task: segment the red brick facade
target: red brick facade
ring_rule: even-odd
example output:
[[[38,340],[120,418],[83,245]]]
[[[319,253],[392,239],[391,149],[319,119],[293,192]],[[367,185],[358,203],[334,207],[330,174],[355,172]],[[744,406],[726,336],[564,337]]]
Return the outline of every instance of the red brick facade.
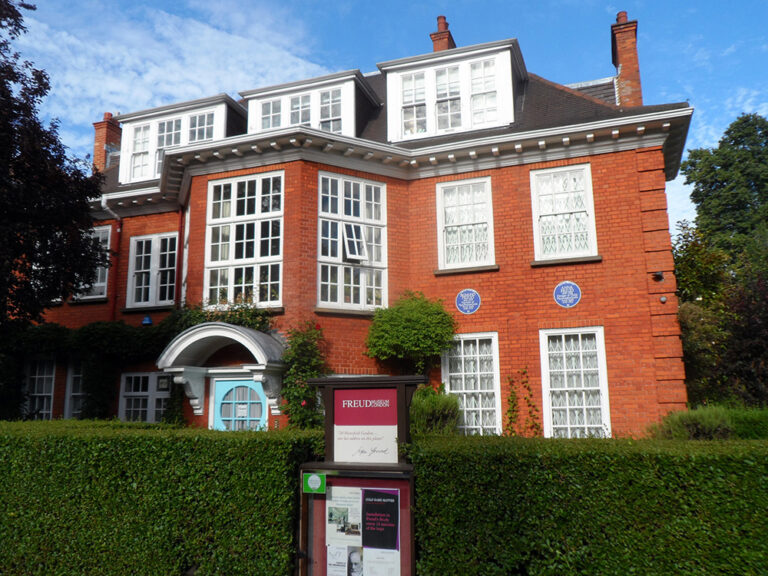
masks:
[[[186,305],[204,304],[207,218],[211,182],[253,174],[279,172],[283,174],[282,304],[274,315],[274,326],[281,334],[307,320],[320,324],[326,338],[328,367],[336,375],[372,375],[388,370],[366,355],[365,340],[373,311],[329,310],[318,305],[318,206],[320,173],[342,174],[383,185],[386,201],[387,300],[391,304],[406,290],[422,291],[428,298],[439,298],[458,322],[458,334],[494,333],[499,347],[496,370],[501,389],[496,410],[505,415],[513,381],[519,399],[524,393],[517,375],[527,373],[540,420],[544,402],[540,331],[597,326],[604,334],[610,430],[614,436],[640,435],[669,411],[685,408],[686,397],[664,181],[670,177],[670,156],[661,143],[670,126],[660,117],[653,128],[659,136],[645,140],[646,125],[624,123],[595,133],[588,126],[566,137],[551,131],[486,148],[480,153],[502,160],[473,168],[468,159],[458,165],[453,154],[394,160],[369,143],[360,139],[361,152],[348,144],[320,143],[321,133],[280,134],[281,142],[268,140],[229,144],[212,154],[219,160],[253,151],[253,163],[216,164],[208,152],[178,152],[178,171],[189,165],[204,167],[188,174],[175,210],[152,212],[151,208],[99,222],[111,226],[112,263],[106,299],[52,307],[46,319],[75,328],[94,321],[120,320],[138,326],[146,314],[158,323],[171,308],[148,309],[128,307],[131,239],[149,234],[178,233],[177,304],[183,291]],[[597,256],[550,262],[535,259],[531,174],[533,170],[589,165],[594,210]],[[495,264],[478,269],[439,270],[438,184],[474,178],[490,179]],[[636,24],[621,17],[613,29],[614,61],[620,67],[622,105],[642,105],[636,49]],[[234,343],[214,351],[201,365],[239,367],[254,362],[244,346]],[[206,376],[204,394],[187,392],[200,406],[184,405],[190,423],[211,426],[211,376]],[[557,304],[552,293],[562,281],[574,282],[583,294],[577,305],[567,309]],[[458,292],[468,288],[477,291],[483,302],[474,314],[461,314],[454,304]],[[53,402],[53,417],[63,415],[65,368],[59,365]],[[450,50],[454,46],[444,18],[433,36],[436,51]],[[96,125],[98,150],[115,134],[112,118]],[[366,171],[364,161],[345,163],[345,157],[379,158],[377,167]],[[438,365],[429,375],[435,386],[444,378]],[[273,405],[270,427],[285,422]],[[323,163],[317,155],[343,150]],[[265,159],[270,148],[281,153],[271,162]],[[159,189],[165,199],[170,186],[161,182]],[[579,98],[577,91],[562,89],[569,98]],[[474,161],[479,152],[472,148],[467,155]],[[584,96],[584,105],[595,105],[592,97]],[[566,147],[579,141],[578,153]]]

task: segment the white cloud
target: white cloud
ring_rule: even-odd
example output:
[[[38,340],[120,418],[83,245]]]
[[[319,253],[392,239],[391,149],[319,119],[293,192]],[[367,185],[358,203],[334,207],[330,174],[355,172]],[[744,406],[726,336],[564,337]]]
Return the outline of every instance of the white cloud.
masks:
[[[224,93],[237,97],[238,91],[324,74],[329,71],[305,57],[306,45],[301,34],[302,26],[293,18],[290,27],[278,24],[280,12],[263,5],[253,7],[230,4],[229,8],[216,3],[189,2],[193,12],[180,4],[168,10],[152,7],[121,7],[115,1],[97,5],[87,0],[71,2],[67,12],[57,12],[55,7],[45,4],[25,18],[29,32],[17,43],[24,56],[48,72],[52,82],[52,89],[41,110],[45,116],[58,118],[61,123],[60,135],[76,156],[82,157],[92,149],[92,123],[102,118],[103,112],[123,113]]]

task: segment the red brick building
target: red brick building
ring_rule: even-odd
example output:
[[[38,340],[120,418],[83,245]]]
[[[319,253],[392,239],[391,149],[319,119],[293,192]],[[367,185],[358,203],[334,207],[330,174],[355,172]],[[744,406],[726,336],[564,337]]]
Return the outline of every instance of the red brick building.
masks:
[[[546,436],[637,435],[670,410],[684,408],[686,399],[664,183],[677,174],[692,111],[686,104],[643,105],[636,43],[637,23],[621,11],[610,30],[616,76],[564,87],[528,72],[516,39],[457,48],[444,18],[440,16],[432,53],[381,63],[373,74],[356,70],[242,92],[240,102],[224,95],[116,116],[95,123],[94,160],[107,177],[94,231],[114,255],[87,297],[51,310],[46,319],[73,327],[96,321],[157,322],[178,304],[220,306],[247,300],[274,313],[276,333],[267,334],[225,324],[203,324],[178,336],[152,366],[139,366],[121,377],[117,416],[152,421],[161,415],[171,380],[184,385],[190,418],[196,425],[223,428],[271,426],[280,416],[282,332],[309,319],[322,327],[329,346],[329,367],[337,375],[375,375],[382,369],[363,353],[372,313],[412,289],[442,300],[459,323],[455,345],[429,377],[460,398],[467,433],[501,433],[510,391],[510,379],[525,369]],[[40,417],[77,416],[80,392],[78,367],[59,360],[32,363],[29,375],[29,404]]]

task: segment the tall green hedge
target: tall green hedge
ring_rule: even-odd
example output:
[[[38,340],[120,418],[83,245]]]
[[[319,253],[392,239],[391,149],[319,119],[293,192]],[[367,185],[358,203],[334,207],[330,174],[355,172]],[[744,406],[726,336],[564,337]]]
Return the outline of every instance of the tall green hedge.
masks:
[[[178,428],[139,427],[110,423],[60,421],[41,423],[0,423],[0,573],[7,575],[181,575],[194,568],[197,574],[291,575],[295,552],[298,463],[314,459],[320,438],[317,433],[298,432],[260,433],[224,433]]]
[[[416,488],[415,526],[418,575],[629,575],[732,575],[765,574],[768,569],[768,445],[764,442],[561,441],[514,438],[443,438],[422,440],[413,450]]]

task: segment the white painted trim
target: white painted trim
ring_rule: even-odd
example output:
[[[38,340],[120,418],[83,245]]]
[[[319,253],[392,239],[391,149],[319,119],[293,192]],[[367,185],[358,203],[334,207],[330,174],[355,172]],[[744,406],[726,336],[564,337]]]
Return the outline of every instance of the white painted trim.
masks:
[[[494,223],[493,196],[492,178],[486,177],[441,182],[436,184],[436,218],[438,257],[438,270],[460,270],[464,268],[474,268],[480,266],[486,266],[495,265],[495,246]],[[450,265],[446,264],[445,259],[444,230],[445,226],[444,217],[444,189],[448,187],[474,184],[483,183],[486,188],[488,207],[486,215],[487,219],[489,241],[487,261],[476,261],[469,263]]]
[[[542,329],[539,333],[541,376],[542,396],[542,409],[544,433],[545,437],[552,437],[552,411],[549,381],[549,355],[547,339],[551,335],[560,335],[594,333],[596,337],[598,365],[598,374],[601,403],[601,412],[603,419],[603,426],[607,437],[611,437],[611,425],[609,395],[607,375],[607,365],[604,332],[603,326],[592,326],[589,327]]]
[[[176,288],[179,278],[175,277],[174,286],[170,300],[158,300],[160,244],[163,238],[172,238],[176,240],[174,275],[178,277],[177,270],[178,257],[179,251],[178,232],[157,233],[139,236],[134,236],[130,238],[128,275],[126,285],[126,308],[142,308],[174,304]],[[150,260],[150,280],[149,284],[150,298],[148,302],[135,302],[135,253],[137,241],[152,240]]]
[[[596,219],[592,185],[591,164],[582,164],[536,170],[530,170],[530,192],[531,198],[534,251],[536,261],[561,260],[571,258],[581,258],[587,256],[596,256],[598,252],[596,232]],[[589,221],[589,250],[565,254],[559,253],[546,256],[542,254],[542,245],[539,223],[539,210],[538,191],[536,182],[538,175],[577,170],[584,169],[584,179],[585,205]]]

